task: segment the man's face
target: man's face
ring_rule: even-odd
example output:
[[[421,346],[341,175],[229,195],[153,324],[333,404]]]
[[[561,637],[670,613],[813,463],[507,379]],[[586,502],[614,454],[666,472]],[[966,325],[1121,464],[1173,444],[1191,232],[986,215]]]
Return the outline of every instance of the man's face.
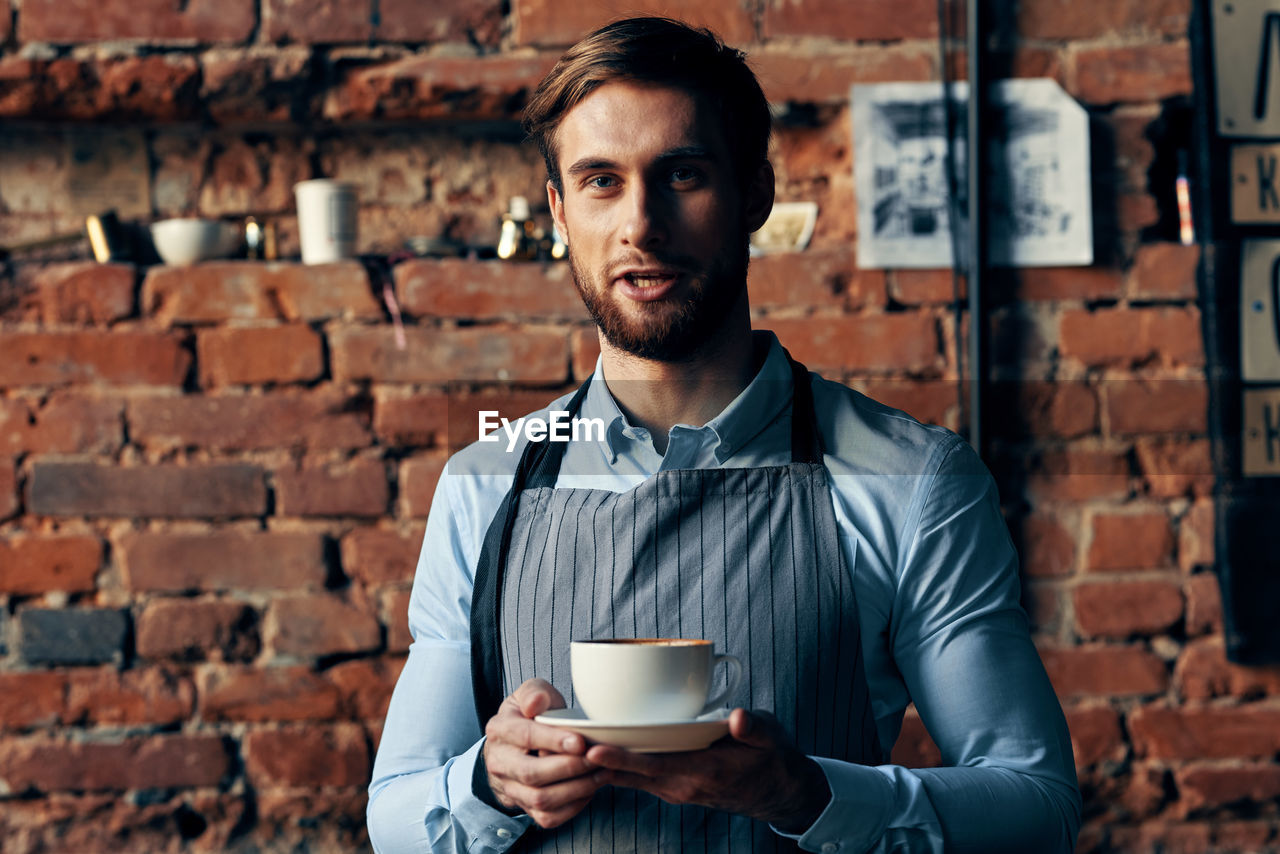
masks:
[[[763,223],[759,200],[745,200],[735,180],[727,143],[714,111],[699,108],[698,98],[681,90],[617,80],[599,87],[564,116],[555,135],[556,154],[563,181],[563,192],[547,185],[553,217],[568,246],[575,284],[609,345],[647,359],[678,361],[688,357],[722,325],[745,288],[748,233]],[[771,175],[767,195],[773,199]]]

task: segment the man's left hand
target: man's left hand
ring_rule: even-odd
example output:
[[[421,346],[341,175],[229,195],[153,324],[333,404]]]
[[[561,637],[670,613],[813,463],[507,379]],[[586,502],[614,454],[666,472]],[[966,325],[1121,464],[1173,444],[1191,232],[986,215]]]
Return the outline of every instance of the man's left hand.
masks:
[[[593,745],[585,758],[602,769],[595,773],[598,782],[646,791],[672,804],[695,804],[763,820],[788,833],[804,833],[830,802],[831,794],[825,775],[818,764],[798,750],[771,715],[739,708],[730,713],[730,734],[705,750],[684,753],[642,754],[607,745]]]

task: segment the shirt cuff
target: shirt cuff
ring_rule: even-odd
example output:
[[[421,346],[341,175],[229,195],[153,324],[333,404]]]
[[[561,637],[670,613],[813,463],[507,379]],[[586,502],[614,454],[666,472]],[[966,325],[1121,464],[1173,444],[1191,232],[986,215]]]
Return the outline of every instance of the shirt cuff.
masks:
[[[475,795],[472,786],[472,779],[477,761],[484,744],[483,738],[465,752],[454,759],[449,768],[447,783],[451,811],[461,826],[466,829],[469,836],[468,850],[483,850],[504,851],[512,846],[533,822],[528,815],[510,816],[490,806]]]
[[[796,841],[802,849],[823,854],[861,854],[873,848],[886,831],[894,809],[894,788],[892,782],[875,768],[822,757],[812,757],[819,765],[826,776],[832,795],[829,804],[803,835],[786,834],[773,827],[779,835]]]

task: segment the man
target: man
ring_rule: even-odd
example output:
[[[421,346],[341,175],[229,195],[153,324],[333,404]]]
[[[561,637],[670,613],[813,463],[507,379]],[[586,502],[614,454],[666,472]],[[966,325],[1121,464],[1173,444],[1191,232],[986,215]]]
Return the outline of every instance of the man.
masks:
[[[748,235],[765,221],[774,199],[766,99],[740,56],[707,33],[655,18],[610,24],[569,50],[533,95],[525,123],[546,157],[551,214],[569,246],[574,280],[600,331],[601,356],[594,376],[573,396],[545,409],[606,421],[604,440],[473,445],[452,458],[434,499],[409,611],[414,642],[391,704],[374,771],[369,810],[370,835],[378,851],[744,851],[1071,851],[1081,810],[1068,733],[1018,604],[1017,566],[989,474],[961,440],[793,365],[772,334],[751,332],[746,289]],[[701,636],[742,660],[745,673],[726,739],[690,753],[640,754],[596,744],[533,719],[572,700],[567,654],[571,638]],[[912,699],[950,767],[916,771],[885,763]]]

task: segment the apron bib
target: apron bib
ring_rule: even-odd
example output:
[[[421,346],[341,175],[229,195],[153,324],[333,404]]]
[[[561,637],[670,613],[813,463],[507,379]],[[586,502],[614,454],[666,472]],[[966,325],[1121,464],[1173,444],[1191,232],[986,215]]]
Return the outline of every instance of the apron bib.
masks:
[[[741,660],[745,673],[729,705],[771,711],[805,754],[879,765],[881,756],[864,670],[854,591],[843,561],[807,371],[794,361],[792,463],[770,467],[663,471],[628,492],[554,488],[566,444],[545,442],[527,444],[510,490],[489,528],[477,569],[471,617],[473,683],[481,729],[506,697],[527,678],[540,677],[552,683],[574,707],[569,661],[570,640],[598,637],[705,638]],[[799,851],[796,845],[758,821],[703,807],[670,805],[647,793],[608,787],[572,821],[551,831],[532,826],[519,840],[517,850],[570,853]],[[571,417],[577,414],[588,387],[584,384],[569,403]]]

